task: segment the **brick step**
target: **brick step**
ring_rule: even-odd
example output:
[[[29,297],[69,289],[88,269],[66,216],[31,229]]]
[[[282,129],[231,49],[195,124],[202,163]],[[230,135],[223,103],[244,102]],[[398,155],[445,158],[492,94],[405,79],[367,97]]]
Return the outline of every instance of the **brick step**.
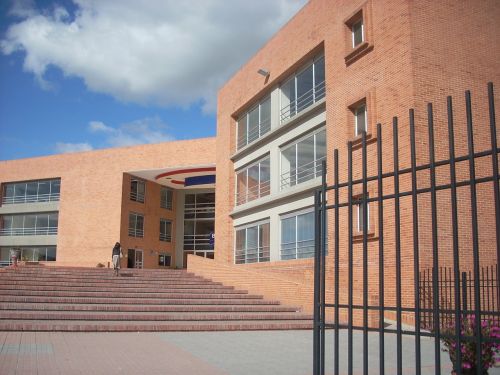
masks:
[[[248,294],[248,291],[236,290],[234,288],[219,286],[212,286],[210,285],[197,287],[187,288],[172,287],[167,285],[151,288],[146,286],[138,288],[134,286],[116,286],[112,287],[104,285],[95,286],[83,285],[79,285],[69,286],[57,285],[57,291],[66,292],[89,292],[130,293],[189,293],[228,294]],[[26,295],[23,291],[54,291],[54,285],[0,285],[0,294],[13,294]]]
[[[107,312],[296,312],[297,308],[279,305],[185,305],[131,305],[109,304],[84,304],[36,303],[1,303],[0,310],[31,311],[84,311]]]
[[[0,320],[64,320],[107,321],[177,321],[214,321],[227,320],[231,321],[238,320],[303,320],[312,319],[312,316],[298,313],[268,312],[194,312],[187,313],[169,312],[160,313],[156,312],[102,312],[104,313],[75,311],[71,312],[45,311],[0,311]]]
[[[25,266],[21,266],[16,269],[12,268],[3,268],[0,272],[8,274],[27,274],[31,275],[38,274],[62,274],[85,275],[96,276],[94,275],[112,274],[114,269],[110,268],[97,269],[87,268],[76,269],[55,267],[53,268],[41,268]],[[162,277],[166,275],[173,277],[182,277],[188,275],[194,276],[195,275],[184,270],[176,270],[172,269],[158,270],[146,270],[126,268],[122,268],[120,272],[142,277]]]
[[[73,297],[118,298],[149,298],[172,299],[184,298],[189,299],[203,299],[207,298],[218,299],[261,299],[264,297],[257,295],[250,295],[245,292],[235,291],[232,293],[223,293],[204,291],[201,293],[196,293],[190,292],[186,293],[166,291],[164,292],[153,292],[155,293],[140,292],[136,293],[124,291],[110,292],[112,291],[70,291],[52,290],[46,291],[16,290],[0,290],[0,296],[34,296],[57,297]]]
[[[59,285],[61,283],[74,283],[81,284],[83,283],[88,284],[97,283],[106,285],[111,284],[121,285],[125,284],[152,285],[198,285],[222,285],[222,283],[200,278],[190,278],[175,280],[152,280],[141,278],[136,279],[125,277],[115,277],[107,279],[84,279],[66,278],[62,279],[44,278],[25,278],[23,277],[11,278],[1,277],[2,284],[19,284],[38,285],[42,283],[54,283]]]
[[[223,321],[201,322],[192,321],[186,322],[152,322],[144,321],[131,323],[126,323],[122,321],[108,322],[99,322],[99,323],[84,321],[54,321],[18,320],[0,321],[0,331],[66,331],[89,332],[139,332],[154,331],[158,332],[177,331],[228,331],[251,330],[287,330],[312,329],[313,325],[312,320],[282,320],[242,321],[227,322]]]
[[[201,277],[195,276],[170,277],[166,275],[162,277],[147,277],[130,275],[126,273],[120,273],[119,277],[111,273],[104,275],[96,275],[88,276],[76,274],[60,275],[47,274],[43,275],[38,274],[36,275],[10,273],[8,274],[2,274],[2,280],[28,280],[32,279],[45,280],[64,280],[87,281],[106,280],[108,281],[125,279],[130,280],[136,280],[154,282],[159,282],[166,281],[164,282],[187,281],[209,281]]]
[[[36,296],[4,296],[0,295],[0,303],[12,302],[33,303],[61,303],[84,304],[114,304],[165,305],[228,305],[233,304],[237,305],[258,304],[266,305],[271,304],[278,305],[279,301],[259,299],[229,298],[202,298],[198,299],[190,298],[185,299],[175,298],[170,299],[162,298],[137,298],[103,297],[58,297]]]

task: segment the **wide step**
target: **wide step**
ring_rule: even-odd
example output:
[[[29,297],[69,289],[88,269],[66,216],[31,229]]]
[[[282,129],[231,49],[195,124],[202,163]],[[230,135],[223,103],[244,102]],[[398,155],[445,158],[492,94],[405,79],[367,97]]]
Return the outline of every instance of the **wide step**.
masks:
[[[312,328],[312,317],[301,313],[296,308],[280,305],[279,301],[267,300],[262,297],[196,276],[183,270],[122,270],[120,277],[113,276],[112,270],[60,267],[25,266],[17,269],[0,269],[0,331],[85,331],[89,332],[110,331],[200,331],[308,329]]]

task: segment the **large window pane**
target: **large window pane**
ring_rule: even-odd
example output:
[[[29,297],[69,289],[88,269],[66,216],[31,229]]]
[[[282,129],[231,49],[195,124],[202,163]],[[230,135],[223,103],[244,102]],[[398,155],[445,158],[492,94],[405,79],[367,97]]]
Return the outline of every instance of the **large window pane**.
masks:
[[[296,222],[295,217],[290,217],[292,218],[283,219],[281,223],[281,231],[282,229],[281,238],[281,259],[284,260],[291,259],[295,259],[296,255]]]
[[[12,184],[9,184],[5,186],[4,191],[4,199],[6,198],[10,198],[14,197],[14,187],[16,187]]]
[[[259,138],[259,108],[257,105],[257,107],[250,111],[248,115],[248,143],[250,143],[256,139]]]
[[[237,147],[238,149],[244,146],[248,143],[247,140],[247,116],[246,114],[238,120],[238,132]]]
[[[314,135],[303,140],[297,144],[297,184],[304,182],[311,179],[315,177],[315,172],[314,163],[315,159],[314,150]]]
[[[314,216],[313,211],[309,213],[300,215],[297,216],[297,258],[305,258],[314,256]]]
[[[260,136],[264,135],[266,133],[270,130],[271,122],[271,101],[269,97],[268,99],[261,103],[260,110]]]
[[[38,182],[29,182],[28,184],[27,182],[26,195],[29,196],[36,196],[37,194]],[[28,200],[32,200],[34,198],[32,198]]]
[[[296,162],[296,145],[294,145],[282,151],[281,172],[281,186],[292,186],[296,184],[296,174],[295,172],[297,167]]]
[[[265,196],[270,194],[270,159],[264,159],[260,164],[260,196]]]
[[[242,229],[237,229],[235,236],[236,237],[235,244],[235,264],[247,263],[264,262],[270,260],[269,245],[270,230],[269,223],[262,223],[255,225]]]
[[[297,112],[299,112],[313,103],[313,65],[311,65],[298,75],[297,76]]]
[[[247,196],[248,201],[250,201],[258,198],[259,196],[259,164],[257,164],[247,169],[249,170],[248,171],[248,198]]]
[[[24,197],[26,194],[26,183],[18,183],[16,184],[15,185],[15,196],[20,197]]]
[[[237,173],[236,180],[236,188],[237,192],[236,205],[239,205],[247,202],[247,172],[245,169],[244,171]]]
[[[236,178],[236,205],[240,205],[270,194],[270,159],[266,158],[250,166],[244,170],[237,173]]]
[[[321,99],[325,96],[325,66],[324,57],[319,58],[321,59],[316,60],[314,64],[315,86],[315,101],[317,101]]]

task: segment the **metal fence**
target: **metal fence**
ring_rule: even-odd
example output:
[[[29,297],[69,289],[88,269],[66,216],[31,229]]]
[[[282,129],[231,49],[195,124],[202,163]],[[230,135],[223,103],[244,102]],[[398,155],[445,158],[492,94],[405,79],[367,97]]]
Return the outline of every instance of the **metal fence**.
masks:
[[[453,369],[462,374],[462,343],[472,343],[476,357],[477,374],[483,374],[482,350],[487,342],[500,343],[499,338],[483,337],[481,326],[485,318],[499,319],[498,301],[500,297],[498,290],[489,296],[496,301],[492,311],[485,310],[481,281],[481,265],[487,263],[500,264],[500,204],[497,135],[494,104],[493,85],[488,83],[488,106],[489,129],[482,124],[482,129],[489,133],[489,150],[475,152],[471,96],[468,90],[465,94],[466,154],[456,157],[452,97],[447,97],[447,128],[439,129],[448,133],[448,150],[443,150],[450,158],[436,161],[434,115],[432,103],[427,106],[428,163],[417,165],[415,121],[414,109],[409,110],[409,151],[410,167],[400,168],[399,125],[395,116],[392,123],[392,158],[387,158],[390,148],[382,142],[381,124],[377,124],[375,138],[370,144],[372,155],[376,152],[375,163],[376,174],[368,176],[368,152],[366,132],[362,134],[359,152],[361,157],[354,162],[352,142],[348,142],[346,180],[340,181],[338,149],[334,151],[332,174],[334,185],[328,186],[326,180],[326,163],[323,163],[322,186],[315,194],[315,253],[313,362],[315,375],[325,374],[325,355],[333,355],[333,374],[340,374],[340,357],[344,355],[348,374],[353,374],[353,361],[362,355],[362,373],[386,374],[386,334],[395,335],[395,372],[403,374],[403,336],[414,340],[414,363],[405,363],[406,372],[411,365],[415,374],[422,374],[422,337],[432,337],[435,374],[441,374],[441,339],[452,339],[455,343]],[[442,233],[438,215],[438,193],[447,192],[451,232],[449,238],[451,268],[447,283],[453,286],[446,288],[439,284],[440,246],[439,239]],[[494,220],[489,227],[497,234],[487,240],[487,246],[492,247],[490,256],[481,258],[479,234],[478,189],[489,185],[492,193],[487,202],[494,212]],[[458,236],[465,230],[470,234],[471,273],[461,279],[461,255],[464,250]],[[369,225],[363,225],[361,234],[355,232],[353,210],[357,205],[361,207],[362,223],[368,223],[368,205],[377,210],[375,233],[370,233]],[[377,334],[378,368],[369,367],[369,331]],[[459,220],[458,188],[467,192],[467,202],[461,201],[461,205],[468,204],[467,224]],[[430,260],[432,271],[423,278],[431,281],[424,292],[421,288],[421,264]],[[329,328],[333,329],[333,350],[325,351],[325,331]],[[353,331],[359,331],[362,338],[362,351],[353,351]],[[412,270],[402,271],[402,252],[411,254]],[[467,178],[457,178],[458,163],[466,167]],[[425,233],[419,220],[424,214],[431,228]],[[448,179],[437,178],[437,168],[447,169]],[[340,330],[346,330],[347,340],[340,351]],[[461,282],[466,284],[467,300],[464,305],[461,296]],[[424,195],[429,204],[425,212],[418,211]],[[377,266],[378,276],[369,278],[369,267]],[[440,302],[447,292],[451,293],[448,305],[442,306]],[[464,333],[462,325],[471,321],[472,332]],[[442,319],[448,319],[452,330],[443,330]],[[395,318],[394,326],[385,326],[386,316]],[[424,247],[420,242],[422,235],[428,236],[430,243]],[[477,169],[480,161],[488,160],[487,168]],[[411,229],[402,233],[402,218]],[[432,302],[428,306],[421,302],[423,297]],[[327,238],[329,245],[328,266],[326,255]],[[424,177],[427,182],[425,186],[417,185]],[[369,184],[375,188],[376,193],[367,190]],[[368,318],[377,317],[375,326]],[[408,204],[402,210],[402,199]],[[346,227],[346,238],[340,229]],[[353,257],[356,243],[357,258]],[[370,298],[375,291],[377,299]],[[357,165],[356,176],[352,173]],[[415,325],[406,329],[408,323]],[[376,287],[369,288],[369,282]],[[389,260],[393,266],[387,267]]]

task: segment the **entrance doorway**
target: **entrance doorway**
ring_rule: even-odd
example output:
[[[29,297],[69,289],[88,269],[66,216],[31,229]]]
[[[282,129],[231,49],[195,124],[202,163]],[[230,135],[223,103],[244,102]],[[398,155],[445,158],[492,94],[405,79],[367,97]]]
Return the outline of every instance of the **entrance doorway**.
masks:
[[[133,249],[128,249],[128,255],[127,268],[143,268],[143,250]]]

